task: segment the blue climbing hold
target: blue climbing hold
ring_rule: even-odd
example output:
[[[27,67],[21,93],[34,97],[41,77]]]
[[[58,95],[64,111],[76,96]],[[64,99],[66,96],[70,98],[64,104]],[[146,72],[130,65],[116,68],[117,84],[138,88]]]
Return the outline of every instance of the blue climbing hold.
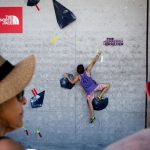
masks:
[[[62,88],[71,89],[72,89],[75,84],[71,84],[68,80],[68,79],[64,77],[60,79],[60,84]],[[72,74],[68,74],[68,75],[71,81],[72,79],[73,81],[74,77]]]
[[[33,108],[42,107],[45,93],[45,91],[42,91],[42,92],[34,96],[30,99],[31,107]]]
[[[56,16],[57,22],[61,29],[65,27],[71,23],[76,20],[76,16],[72,13],[74,12],[72,12],[61,4],[55,0],[53,0],[54,8]]]
[[[93,101],[92,102],[94,110],[98,110],[96,111],[102,110],[106,108],[108,104],[108,98],[107,97],[100,99],[94,97]]]

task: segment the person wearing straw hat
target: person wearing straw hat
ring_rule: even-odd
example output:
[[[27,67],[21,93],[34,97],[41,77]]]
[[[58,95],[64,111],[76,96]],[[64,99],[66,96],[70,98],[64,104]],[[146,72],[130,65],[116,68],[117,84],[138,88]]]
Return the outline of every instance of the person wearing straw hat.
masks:
[[[23,109],[23,105],[25,105],[27,101],[25,97],[24,96],[24,90],[32,78],[35,68],[35,59],[34,55],[31,55],[26,58],[15,65],[12,65],[9,61],[5,60],[0,54],[0,149],[9,150],[9,148],[12,150],[23,150],[22,146],[13,140],[6,137],[5,138],[5,134],[15,130],[16,129],[22,127],[23,123],[23,115],[24,111]],[[11,149],[10,147],[11,144]]]

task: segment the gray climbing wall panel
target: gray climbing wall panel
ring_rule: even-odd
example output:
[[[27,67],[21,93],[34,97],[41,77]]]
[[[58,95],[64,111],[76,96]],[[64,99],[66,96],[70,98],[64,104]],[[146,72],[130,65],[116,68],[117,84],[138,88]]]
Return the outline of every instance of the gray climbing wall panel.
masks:
[[[0,53],[13,62],[16,63],[24,57],[32,53],[36,54],[37,62],[36,71],[32,81],[26,89],[26,96],[29,101],[32,96],[31,90],[35,88],[40,92],[45,90],[45,97],[43,107],[35,109],[32,109],[29,102],[25,107],[24,125],[30,132],[29,136],[25,135],[22,128],[8,135],[23,143],[26,147],[30,146],[40,150],[55,149],[53,150],[67,149],[71,150],[78,149],[95,149],[102,148],[111,143],[117,140],[133,133],[145,127],[145,98],[146,62],[146,0],[94,0],[90,1],[84,0],[60,0],[59,2],[71,10],[77,16],[77,20],[61,31],[56,21],[53,5],[51,0],[43,0],[39,2],[40,11],[38,12],[35,7],[27,7],[25,1],[11,0],[0,0],[0,6],[23,6],[23,34],[0,34]],[[72,90],[67,90],[60,88],[59,80],[65,72],[70,72],[75,73],[75,68],[77,64],[82,63],[86,65],[90,62],[91,58],[95,55],[98,49],[102,50],[104,57],[103,62],[98,61],[92,71],[92,75],[97,82],[110,83],[111,87],[105,96],[109,96],[109,106],[104,110],[99,112],[95,112],[96,120],[91,126],[88,122],[88,111],[85,98],[85,94],[78,83]],[[124,46],[106,46],[102,43],[108,37],[113,37],[116,39],[123,39]],[[43,136],[41,139],[35,134],[36,128],[39,128]],[[54,44],[50,44],[51,40],[58,34],[58,38]]]

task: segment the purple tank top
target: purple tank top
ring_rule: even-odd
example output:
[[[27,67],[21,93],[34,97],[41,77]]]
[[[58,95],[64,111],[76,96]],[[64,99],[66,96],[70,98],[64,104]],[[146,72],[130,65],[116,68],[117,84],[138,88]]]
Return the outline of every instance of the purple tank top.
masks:
[[[98,84],[89,76],[85,73],[87,72],[85,70],[84,72],[81,76],[80,74],[80,83],[83,88],[87,94],[89,94],[96,88]]]

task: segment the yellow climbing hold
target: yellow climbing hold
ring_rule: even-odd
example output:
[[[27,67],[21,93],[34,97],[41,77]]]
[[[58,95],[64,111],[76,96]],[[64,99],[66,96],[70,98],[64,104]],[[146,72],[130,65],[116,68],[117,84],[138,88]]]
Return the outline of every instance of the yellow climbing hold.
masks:
[[[58,35],[56,35],[52,40],[50,44],[54,44],[58,38]]]

